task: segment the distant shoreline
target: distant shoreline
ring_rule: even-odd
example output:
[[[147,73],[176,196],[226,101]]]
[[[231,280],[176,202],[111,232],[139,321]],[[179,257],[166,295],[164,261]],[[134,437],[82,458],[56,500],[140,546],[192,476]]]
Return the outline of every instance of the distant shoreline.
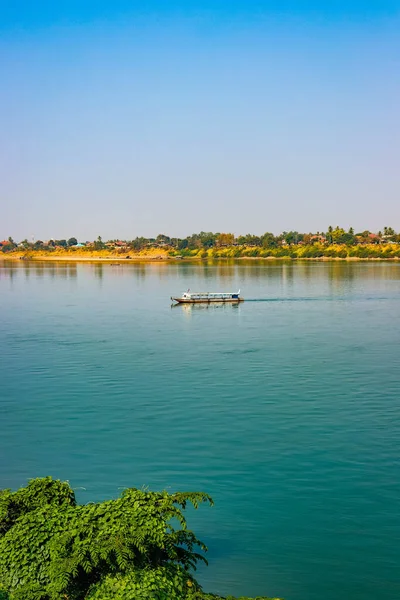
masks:
[[[63,255],[59,254],[55,256],[37,255],[27,256],[21,253],[10,253],[6,255],[0,255],[0,261],[5,262],[11,261],[28,263],[35,262],[53,262],[80,263],[118,264],[118,265],[143,262],[148,263],[189,263],[201,263],[209,261],[223,262],[232,261],[272,262],[279,261],[293,262],[302,261],[333,262],[400,262],[400,257],[356,257],[352,256],[342,257],[335,257],[327,256],[313,257],[269,256],[265,257],[255,256],[246,256],[232,257],[228,256],[216,257],[189,256],[180,258],[167,255],[153,255],[137,254],[126,256],[101,256]]]
[[[101,239],[89,245],[75,243],[77,238],[58,240],[56,245],[47,242],[37,246],[30,244],[26,240],[18,245],[11,238],[0,243],[1,249],[0,258],[29,261],[116,263],[124,264],[129,261],[146,263],[176,261],[194,262],[238,260],[275,261],[312,260],[329,262],[334,261],[396,261],[400,260],[400,234],[395,234],[394,230],[386,228],[392,239],[374,234],[356,236],[344,233],[342,237],[357,240],[353,243],[332,241],[328,243],[327,238],[320,235],[314,236],[308,235],[309,240],[290,243],[285,239],[290,237],[289,233],[282,239],[266,234],[261,238],[246,236],[250,240],[238,238],[235,242],[233,234],[197,234],[185,240],[172,240],[164,236],[158,236],[164,239],[152,243],[140,237],[132,242],[111,241],[104,244]],[[334,229],[332,236],[340,230]]]

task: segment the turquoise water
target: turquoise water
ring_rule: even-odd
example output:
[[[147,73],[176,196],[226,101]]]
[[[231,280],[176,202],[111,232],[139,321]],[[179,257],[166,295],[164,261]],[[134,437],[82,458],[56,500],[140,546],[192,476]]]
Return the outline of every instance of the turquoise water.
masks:
[[[221,593],[281,595],[288,600],[335,600],[339,598],[392,600],[400,598],[400,395],[400,265],[385,263],[263,263],[239,261],[231,264],[127,264],[122,266],[98,265],[0,263],[1,409],[0,446],[0,487],[19,487],[31,477],[48,475],[69,480],[83,502],[115,496],[125,486],[208,491],[217,505],[190,514],[190,524],[209,547],[210,567],[200,569],[199,577],[206,589]],[[240,289],[249,301],[237,306],[171,307],[169,297],[189,287],[217,291]]]

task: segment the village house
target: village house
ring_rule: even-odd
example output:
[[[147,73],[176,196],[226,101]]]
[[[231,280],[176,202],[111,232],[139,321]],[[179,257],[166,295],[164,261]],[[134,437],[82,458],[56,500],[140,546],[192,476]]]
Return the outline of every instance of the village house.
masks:
[[[310,241],[312,244],[317,243],[325,244],[327,241],[326,237],[322,235],[312,235],[310,239]]]
[[[116,240],[114,241],[109,241],[105,243],[106,248],[111,249],[119,249],[124,250],[128,249],[128,246],[126,242],[120,240]]]
[[[381,237],[378,235],[374,233],[370,233],[368,236],[368,239],[369,243],[381,243]]]

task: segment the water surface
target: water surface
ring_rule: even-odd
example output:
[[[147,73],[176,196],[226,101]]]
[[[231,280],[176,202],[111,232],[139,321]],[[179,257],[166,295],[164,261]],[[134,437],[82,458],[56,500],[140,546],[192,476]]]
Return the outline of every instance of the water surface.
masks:
[[[208,491],[217,504],[190,515],[190,524],[209,547],[210,566],[198,574],[206,589],[221,593],[282,595],[288,600],[335,600],[339,598],[393,600],[400,597],[399,557],[400,529],[399,499],[400,403],[400,266],[394,263],[281,263],[239,261],[230,263],[126,264],[0,263],[1,409],[0,442],[0,487],[19,487],[32,477],[50,474],[70,481],[82,502],[114,497],[126,486]],[[215,291],[240,291],[248,301],[240,305],[171,307],[169,297],[188,288]]]

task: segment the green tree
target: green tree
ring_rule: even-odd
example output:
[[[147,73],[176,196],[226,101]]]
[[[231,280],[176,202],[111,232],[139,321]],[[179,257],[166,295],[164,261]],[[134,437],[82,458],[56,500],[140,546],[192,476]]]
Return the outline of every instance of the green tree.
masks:
[[[186,237],[187,243],[187,248],[193,249],[210,248],[215,246],[217,239],[220,234],[219,233],[205,232],[201,231],[201,232],[197,234],[195,233],[190,236]]]
[[[343,237],[346,233],[344,229],[339,227],[340,226],[336,226],[334,230],[332,231],[331,235],[332,239],[332,243],[339,244],[343,243],[342,240]]]
[[[392,238],[397,235],[396,234],[395,230],[391,227],[384,227],[384,237],[387,238]]]
[[[282,237],[282,239],[284,239],[288,245],[294,245],[298,244],[299,241],[301,241],[302,237],[297,231],[292,231],[288,232],[283,232]]]
[[[351,227],[347,233],[344,229],[337,226],[334,230],[330,231],[328,228],[327,239],[333,241],[329,243],[339,244],[354,245],[357,241],[356,237],[354,234],[354,229]]]
[[[219,235],[218,233],[206,232],[201,231],[199,235],[199,239],[201,244],[203,248],[210,248],[215,246]]]
[[[239,245],[256,246],[261,246],[262,244],[261,238],[258,236],[253,235],[248,233],[244,236],[242,235],[237,238],[237,242]]]
[[[261,237],[262,245],[265,248],[272,248],[277,246],[277,240],[275,236],[271,233],[267,232]]]
[[[150,241],[146,238],[142,237],[136,237],[135,239],[131,241],[129,245],[136,251],[139,251],[145,247],[149,242]]]
[[[70,246],[74,246],[78,244],[76,243],[78,243],[76,238],[74,237],[70,237],[72,238],[69,238],[67,243],[69,247]]]
[[[171,238],[168,236],[164,234],[159,234],[156,239],[156,241],[158,244],[162,244],[169,245],[171,241]]]
[[[178,246],[177,246],[179,250],[182,250],[187,248],[188,246],[188,239],[180,239],[178,242]]]
[[[105,245],[102,240],[102,237],[99,235],[97,239],[94,243],[94,247],[96,250],[100,250],[104,248],[105,246]]]
[[[202,502],[212,504],[211,498],[205,493],[183,493],[151,492],[134,488],[126,489],[117,500],[79,505],[69,484],[48,478],[31,480],[28,485],[15,492],[4,490],[0,492],[0,595],[9,600],[135,600],[204,599],[218,598],[204,593],[193,575],[197,562],[205,560],[203,553],[207,548],[187,527],[183,511],[190,502],[196,509]]]

